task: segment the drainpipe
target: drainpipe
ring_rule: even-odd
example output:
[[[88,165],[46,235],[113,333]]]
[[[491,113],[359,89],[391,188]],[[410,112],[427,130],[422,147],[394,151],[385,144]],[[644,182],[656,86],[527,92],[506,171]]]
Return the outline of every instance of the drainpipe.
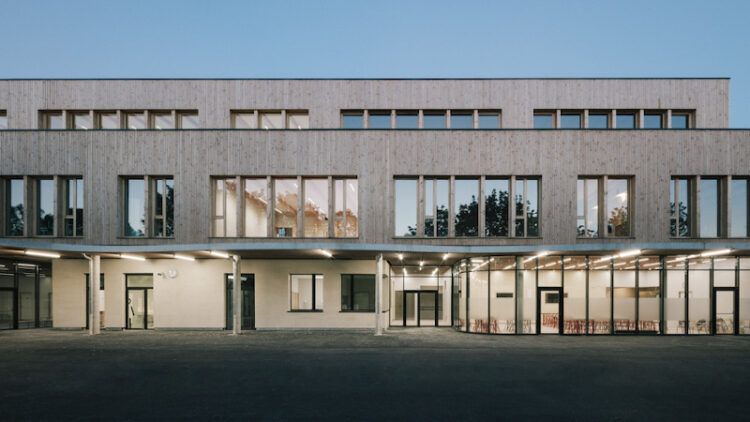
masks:
[[[232,334],[237,335],[241,334],[241,308],[242,304],[241,299],[242,289],[241,276],[241,259],[239,255],[232,255],[230,258],[232,262],[233,270],[233,295],[232,299],[233,307],[233,323]]]

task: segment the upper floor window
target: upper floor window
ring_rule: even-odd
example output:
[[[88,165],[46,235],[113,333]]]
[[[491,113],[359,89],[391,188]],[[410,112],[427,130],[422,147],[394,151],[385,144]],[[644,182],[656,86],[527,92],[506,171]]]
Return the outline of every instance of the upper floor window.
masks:
[[[261,178],[243,178],[244,188],[243,196],[244,232],[244,237],[267,237],[268,206],[269,202],[268,191],[268,182],[266,177]]]
[[[150,127],[156,129],[176,129],[174,117],[172,113],[168,111],[163,112],[161,111],[149,112],[150,118]]]
[[[567,129],[578,129],[582,128],[582,115],[577,112],[563,112],[560,116],[560,128]]]
[[[368,112],[368,129],[391,129],[391,114],[390,110],[373,110]]]
[[[249,111],[249,112],[236,111],[231,113],[231,127],[237,129],[257,129],[257,118],[254,112]]]
[[[506,178],[486,178],[484,187],[485,237],[497,236],[505,237],[509,235],[509,218],[510,180]]]
[[[75,130],[86,130],[93,129],[94,127],[92,115],[89,111],[67,111],[69,122],[68,127]]]
[[[181,129],[196,129],[200,128],[200,121],[199,116],[197,111],[176,111],[177,123],[177,127]]]
[[[369,274],[341,274],[341,312],[375,312],[375,290],[376,286],[375,279],[375,275]]]
[[[291,129],[309,129],[309,114],[306,112],[290,112],[288,111],[286,115],[287,121],[286,128]]]
[[[692,235],[691,226],[691,221],[693,214],[693,207],[691,199],[692,195],[692,178],[684,177],[672,177],[670,184],[670,235],[673,237],[689,237]]]
[[[333,181],[333,190],[335,198],[334,203],[334,237],[357,237],[359,224],[358,215],[358,180],[355,178],[335,178]]]
[[[83,214],[84,208],[84,191],[83,178],[63,178],[64,200],[63,216],[64,220],[64,235],[72,237],[83,236],[84,218]]]
[[[123,188],[123,234],[127,237],[174,237],[174,183],[173,178],[160,176],[148,177],[124,177],[122,182]]]
[[[606,202],[606,208],[607,236],[616,237],[626,237],[631,235],[630,202],[631,193],[630,178],[622,178],[608,177],[606,187],[607,191]]]
[[[618,110],[616,116],[616,129],[633,129],[637,128],[637,115],[635,112],[621,111]]]
[[[478,129],[497,129],[502,127],[501,113],[498,111],[479,111],[478,116]]]
[[[24,178],[7,178],[5,181],[5,236],[24,236],[25,232],[25,219],[26,211],[25,189]]]
[[[329,213],[328,209],[329,205],[328,184],[328,180],[323,178],[303,178],[304,200],[303,222],[304,232],[304,237],[328,237],[329,221]]]
[[[424,213],[424,235],[428,237],[444,237],[448,236],[450,223],[449,218],[449,193],[450,179],[446,178],[426,178],[424,180],[424,202],[425,206]]]
[[[129,129],[133,130],[146,129],[191,129],[198,128],[200,124],[197,110],[128,110],[122,111],[110,110],[44,110],[40,112],[40,127],[46,129],[71,129],[76,130],[99,129]]]
[[[324,276],[320,274],[294,274],[290,276],[289,300],[290,302],[290,310],[295,311],[323,311],[323,299],[324,295],[323,288]]]
[[[341,127],[345,129],[360,129],[364,128],[364,111],[343,111],[341,115]]]
[[[553,129],[556,127],[555,120],[555,112],[550,112],[538,111],[534,113],[534,129]]]
[[[447,120],[445,111],[435,110],[428,111],[423,111],[423,129],[445,129]],[[453,120],[451,120],[451,124],[453,124]],[[450,118],[453,119],[453,117]]]
[[[213,210],[212,214],[213,230],[213,236],[222,237],[233,237],[237,236],[237,205],[238,193],[237,178],[217,178],[213,180]]]
[[[672,111],[671,116],[671,123],[670,125],[672,129],[688,129],[692,127],[693,113],[686,111]]]
[[[174,237],[174,179],[165,177],[155,177],[151,179],[152,193],[152,220],[153,224],[152,233],[153,237]]]
[[[660,129],[664,127],[664,113],[656,111],[648,111],[644,113],[643,128],[646,129]]]
[[[41,236],[55,236],[55,202],[54,198],[55,190],[55,183],[53,178],[38,178],[36,181],[36,195],[35,199],[36,215],[36,235]]]
[[[600,178],[579,178],[577,182],[577,233],[578,237],[599,237],[599,214],[598,210],[602,208],[599,203],[599,190]]]
[[[395,193],[395,203],[394,207],[395,211],[395,236],[417,236],[417,217],[418,219],[417,205],[418,193],[417,195],[418,179],[397,179],[394,181]]]
[[[230,114],[231,122],[231,127],[235,129],[264,129],[268,130],[283,129],[309,129],[309,113],[305,110],[231,110]]]
[[[474,116],[472,110],[451,110],[451,129],[474,129]]]
[[[41,113],[41,118],[42,128],[47,129],[65,129],[65,123],[62,111],[45,111]]]
[[[148,127],[146,116],[144,111],[129,111],[124,113],[125,125],[126,128],[132,130],[138,130],[147,129]]]
[[[606,129],[610,128],[610,115],[608,112],[594,111],[590,111],[588,117],[588,129]]]
[[[401,129],[414,129],[418,128],[418,111],[402,111],[400,110],[396,112],[396,128]]]
[[[124,235],[128,237],[142,237],[146,236],[146,224],[145,213],[146,209],[145,196],[146,191],[144,178],[128,178],[124,180],[124,198],[125,202],[124,211]]]
[[[474,178],[472,179],[457,179],[455,181],[455,187],[454,198],[455,202],[454,207],[455,216],[454,220],[455,230],[455,236],[464,236],[471,237],[478,236],[479,232],[479,180]]]
[[[515,237],[535,237],[540,235],[539,224],[539,203],[540,197],[539,180],[535,178],[516,178],[514,190],[515,206]]]
[[[721,234],[721,205],[722,201],[721,194],[721,179],[701,177],[699,188],[699,229],[700,237],[719,237]]]
[[[99,111],[95,113],[95,117],[97,128],[102,129],[121,129],[120,119],[117,111]]]
[[[7,112],[4,110],[0,110],[0,130],[4,130],[8,129],[8,121]]]
[[[264,111],[259,113],[259,128],[264,129],[284,129],[284,122],[282,118],[282,113],[279,111]]]
[[[730,237],[750,237],[748,221],[750,206],[750,189],[748,189],[748,178],[740,178],[732,177],[729,192],[729,211],[730,215],[729,228],[729,233]]]

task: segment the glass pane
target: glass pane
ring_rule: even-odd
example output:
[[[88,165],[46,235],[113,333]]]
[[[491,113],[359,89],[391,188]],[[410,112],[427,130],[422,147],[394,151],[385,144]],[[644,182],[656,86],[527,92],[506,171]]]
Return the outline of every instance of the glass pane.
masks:
[[[489,273],[485,268],[469,272],[469,331],[479,333],[489,333],[488,308],[488,281]]]
[[[334,179],[335,211],[335,217],[334,235],[337,237],[358,237],[358,179]]]
[[[396,128],[401,129],[413,129],[418,128],[418,114],[415,112],[397,112],[396,117]]]
[[[147,274],[139,275],[131,274],[127,274],[126,277],[127,283],[127,287],[136,287],[153,288],[153,275]]]
[[[292,275],[290,281],[290,310],[313,310],[313,275]]]
[[[455,191],[454,195],[455,201],[454,207],[455,213],[455,236],[478,236],[478,202],[479,180],[475,179],[455,179]]]
[[[550,129],[554,128],[554,114],[534,114],[534,129]]]
[[[126,114],[126,126],[128,129],[132,129],[136,130],[141,129],[146,129],[147,127],[145,113],[139,112],[141,113],[130,113]]]
[[[141,329],[145,328],[146,310],[145,300],[146,301],[145,294],[146,290],[136,289],[134,290],[128,290],[127,307],[128,324],[126,325],[131,329]]]
[[[349,129],[360,129],[364,127],[364,114],[361,112],[348,112],[342,114],[342,128]]]
[[[223,179],[218,179],[214,181],[214,193],[213,216],[214,225],[213,230],[213,235],[216,236],[221,237],[226,235],[225,228],[225,215],[226,213],[224,205],[226,194],[225,184]]]
[[[629,211],[629,200],[628,179],[608,179],[607,184],[607,220],[608,224],[607,228],[609,236],[630,236]]]
[[[582,121],[580,114],[561,114],[560,127],[566,129],[578,129],[582,127],[581,121]]]
[[[23,179],[9,179],[6,183],[6,202],[7,206],[6,227],[6,234],[10,236],[21,236],[24,234],[25,216],[24,183]]]
[[[0,330],[11,329],[13,328],[14,303],[12,290],[0,290]]]
[[[283,129],[284,127],[282,118],[282,114],[279,112],[265,112],[260,114],[260,129]]]
[[[240,129],[257,129],[257,122],[254,113],[233,113],[233,128]]]
[[[305,113],[287,113],[287,128],[292,129],[309,129],[309,115]]]
[[[644,120],[643,129],[658,129],[663,127],[663,115],[659,113],[645,113],[644,116]]]
[[[185,129],[195,129],[200,128],[200,124],[199,117],[197,113],[181,113],[178,115],[180,120],[179,123],[180,128]]]
[[[739,334],[750,334],[750,271],[741,270],[739,273],[739,296],[740,294],[739,303]]]
[[[274,211],[274,232],[276,237],[293,237],[297,236],[297,219],[299,192],[299,187],[296,179],[274,179],[275,202]]]
[[[589,333],[594,334],[610,334],[610,319],[611,303],[610,294],[611,272],[607,269],[610,265],[609,260],[602,262],[592,258],[592,269],[589,273]]]
[[[517,328],[517,333],[531,334],[536,332],[536,319],[537,315],[536,306],[536,272],[533,270],[524,270],[519,273],[521,285],[518,292],[517,311],[517,320],[521,322],[521,327]]]
[[[457,112],[455,111],[451,113],[451,129],[474,129],[473,118],[473,113],[469,112]]]
[[[564,334],[585,334],[586,324],[586,281],[585,258],[581,257],[574,257],[571,262],[565,263],[564,280]]]
[[[748,237],[748,226],[747,222],[748,210],[748,191],[747,187],[748,183],[748,179],[732,179],[731,184],[730,213],[731,217],[730,226],[730,237]]]
[[[102,129],[120,129],[120,122],[116,112],[102,112],[98,114],[99,118],[99,127]]]
[[[79,114],[77,113],[72,115],[73,129],[84,130],[93,129],[93,124],[92,119],[89,113],[81,113]]]
[[[324,290],[323,285],[324,275],[315,275],[315,310],[322,310],[323,306]]]
[[[28,272],[20,271],[18,274],[18,328],[34,328],[36,324],[36,274],[33,272]]]
[[[616,116],[616,129],[634,129],[636,126],[636,115],[633,113],[620,113],[618,112]]]
[[[166,210],[164,218],[165,220],[165,236],[170,237],[174,237],[174,203],[175,205],[174,196],[174,179],[166,179],[165,184],[166,194]]]
[[[735,291],[716,290],[716,334],[734,334],[735,307],[734,304]]]
[[[351,278],[351,287],[350,306],[348,309],[355,311],[366,311],[371,312],[375,310],[375,275],[352,275]]]
[[[425,112],[423,116],[423,128],[428,129],[442,129],[446,128],[446,112]],[[453,119],[452,122],[453,125]]]
[[[329,224],[328,211],[329,202],[328,197],[328,179],[303,179],[305,198],[304,207],[304,237],[328,237],[328,228]]]
[[[517,179],[514,193],[515,211],[514,209],[515,221],[515,236],[519,237],[523,237],[526,235],[525,226],[526,228],[525,221],[525,181]]]
[[[616,270],[614,273],[614,326],[615,333],[636,332],[636,298],[637,294],[636,289],[636,271],[628,270]]]
[[[436,209],[435,213],[436,225],[436,235],[439,237],[443,237],[448,236],[449,228],[449,198],[450,180],[446,179],[436,179],[436,192],[435,199]]]
[[[267,237],[267,207],[268,203],[267,186],[267,182],[265,178],[253,178],[249,179],[245,179],[244,200],[244,236],[249,237]]]
[[[152,118],[153,122],[153,129],[175,129],[175,123],[171,113],[151,113]]]
[[[491,333],[504,334],[510,334],[515,333],[515,270],[512,268],[508,270],[490,271],[490,278],[491,287],[490,294],[490,325],[489,329]]]
[[[485,184],[485,236],[508,236],[509,198],[509,179],[486,179]]]
[[[127,179],[126,184],[125,227],[124,236],[145,236],[145,184],[143,179]]]
[[[417,180],[409,179],[395,179],[395,236],[416,236],[417,232]]]
[[[499,113],[485,113],[479,112],[479,129],[496,129],[501,127],[501,117]]]
[[[693,263],[689,272],[689,334],[710,334],[710,323],[711,319],[710,310],[710,263],[708,259],[699,269],[692,269]]]
[[[373,129],[391,129],[391,116],[390,112],[370,112],[368,116],[368,128]]]
[[[588,121],[588,129],[605,129],[609,128],[609,114],[589,114]]]
[[[686,114],[674,114],[673,112],[671,122],[671,129],[689,129],[689,116]]]
[[[660,314],[660,273],[658,257],[651,257],[648,262],[641,261],[639,275],[639,302],[638,307],[639,329],[641,333],[660,333],[659,328]]]
[[[0,114],[0,130],[4,130],[8,129],[8,124],[7,115],[5,114]],[[2,329],[2,321],[0,321],[0,329]],[[2,318],[1,315],[0,318]]]
[[[84,204],[83,200],[84,194],[84,190],[83,179],[76,179],[76,201],[77,206],[76,211],[76,219],[75,236],[83,236],[84,212]]]
[[[435,203],[434,199],[435,179],[425,179],[423,184],[424,196],[424,235],[430,237],[435,236],[435,217],[434,213]]]
[[[65,123],[62,116],[62,112],[56,112],[54,113],[50,113],[46,114],[45,118],[46,122],[46,129],[65,129]]]
[[[700,219],[700,237],[718,237],[720,224],[719,217],[720,216],[719,209],[720,205],[719,198],[719,180],[715,179],[701,179],[700,184],[700,200],[699,211]]]
[[[55,213],[54,208],[54,181],[51,179],[45,179],[41,180],[38,180],[37,189],[37,205],[38,209],[37,228],[37,235],[46,236],[52,236],[54,233]]]
[[[667,263],[677,265],[677,267],[667,270],[665,291],[666,296],[664,301],[665,327],[666,334],[685,334],[685,272],[683,268],[685,262],[672,262],[675,257],[668,257]]]
[[[527,188],[526,209],[526,217],[527,231],[526,235],[531,237],[535,236],[539,236],[539,211],[538,207],[539,199],[539,188],[538,190],[539,181],[534,179],[530,179],[526,181]]]

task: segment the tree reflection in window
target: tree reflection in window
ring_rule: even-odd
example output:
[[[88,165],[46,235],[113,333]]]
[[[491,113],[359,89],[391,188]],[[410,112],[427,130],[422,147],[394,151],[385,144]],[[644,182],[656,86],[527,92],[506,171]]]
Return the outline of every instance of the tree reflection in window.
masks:
[[[479,219],[478,206],[478,201],[479,181],[476,179],[457,179],[455,182],[455,236],[478,236],[478,223]]]
[[[509,181],[506,179],[487,179],[485,183],[485,236],[508,236],[509,196]]]

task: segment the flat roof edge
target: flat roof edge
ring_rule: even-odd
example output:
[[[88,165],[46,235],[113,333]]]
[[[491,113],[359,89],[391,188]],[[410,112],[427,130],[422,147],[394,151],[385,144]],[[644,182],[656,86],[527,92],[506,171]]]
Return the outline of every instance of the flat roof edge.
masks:
[[[89,78],[85,77],[81,78],[0,78],[0,81],[476,81],[529,80],[730,80],[731,77],[721,76],[717,77],[456,77],[452,78],[426,77],[418,77],[410,78],[402,77],[380,78],[309,78],[305,77],[275,78],[242,78],[238,77],[216,78],[183,78],[147,77],[141,78],[137,77],[127,78]]]

